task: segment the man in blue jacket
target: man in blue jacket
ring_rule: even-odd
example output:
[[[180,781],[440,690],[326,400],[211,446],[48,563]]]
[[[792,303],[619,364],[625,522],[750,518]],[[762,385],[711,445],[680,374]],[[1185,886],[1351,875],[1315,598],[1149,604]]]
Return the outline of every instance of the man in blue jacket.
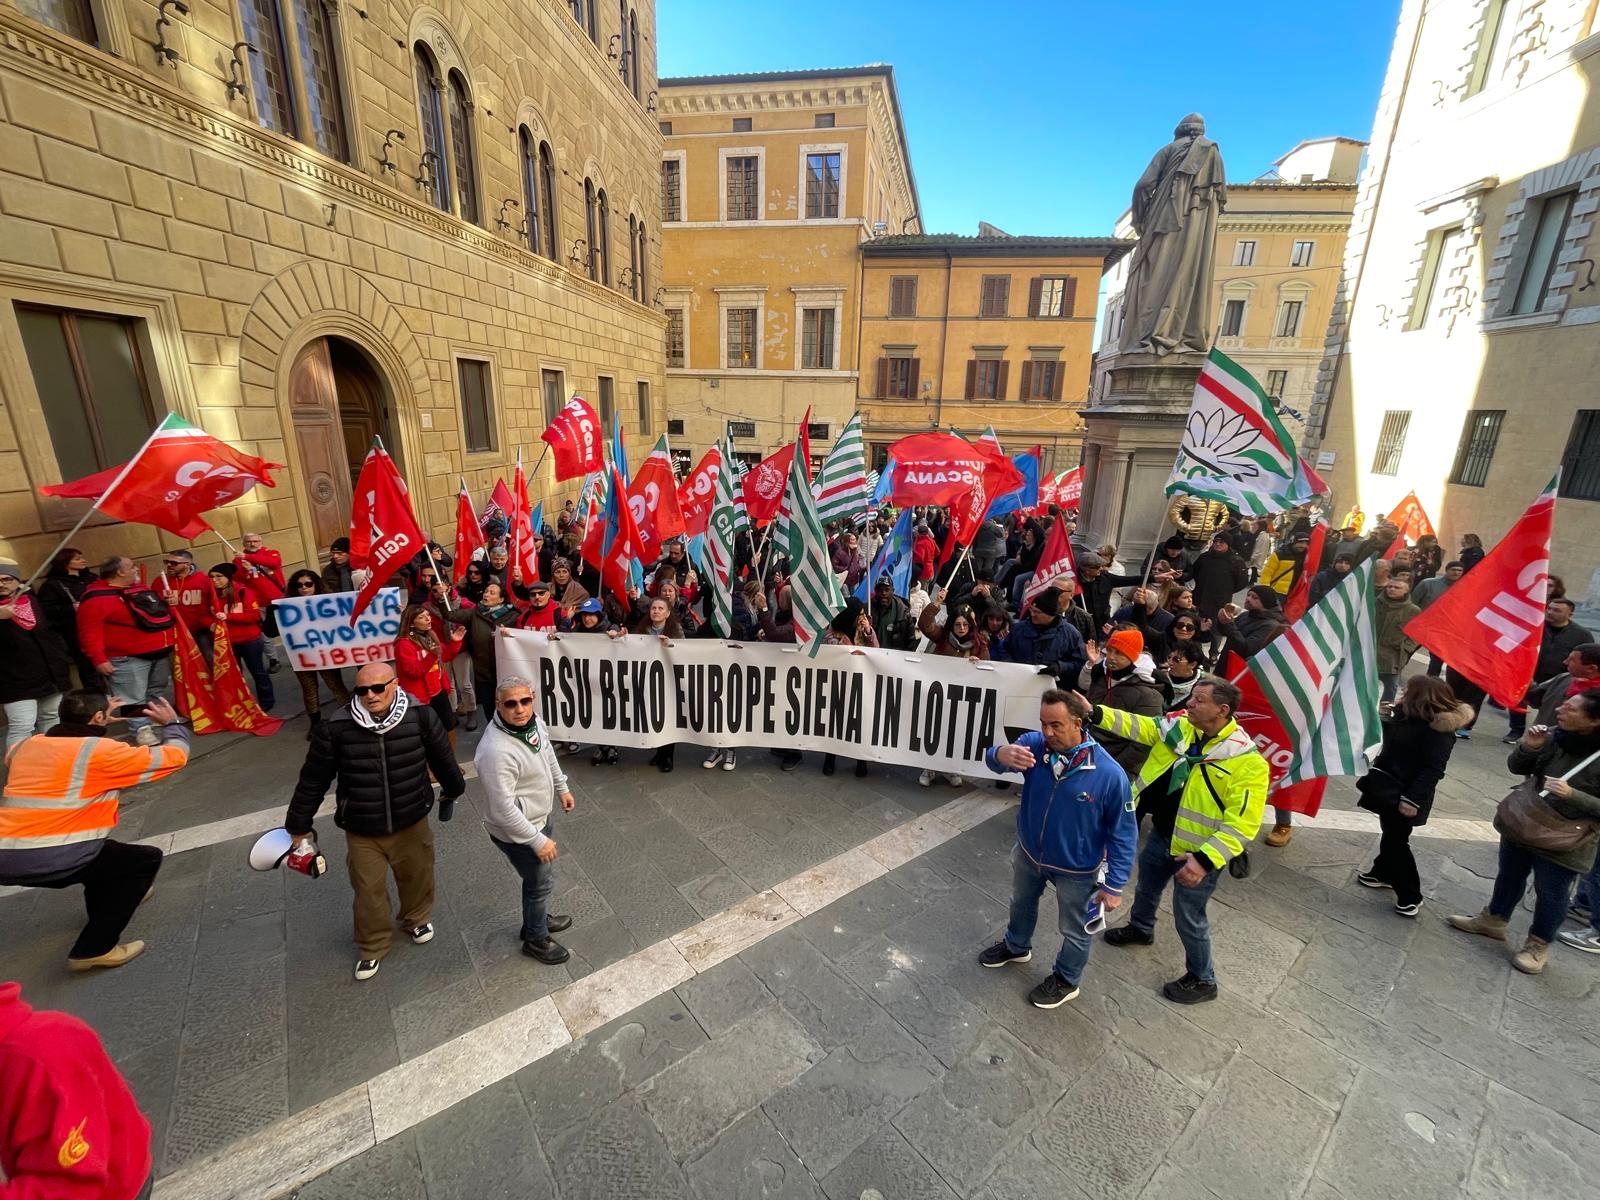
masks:
[[[1087,661],[1086,646],[1082,636],[1073,624],[1060,618],[1060,594],[1055,588],[1046,588],[1002,640],[989,646],[991,660],[1026,664],[1049,669],[1067,689],[1073,687]]]
[[[1051,688],[1040,699],[1040,732],[1028,732],[1016,743],[989,748],[986,762],[992,771],[1018,770],[1026,776],[1017,821],[1017,842],[1012,855],[1014,877],[1009,924],[1003,939],[980,954],[980,965],[991,968],[1029,961],[1040,899],[1047,883],[1054,885],[1063,942],[1051,975],[1031,990],[1027,999],[1037,1008],[1052,1009],[1076,998],[1093,937],[1087,925],[1096,912],[1118,908],[1136,855],[1138,831],[1130,785],[1123,770],[1105,749],[1085,735],[1083,725],[1070,709],[1068,693]]]

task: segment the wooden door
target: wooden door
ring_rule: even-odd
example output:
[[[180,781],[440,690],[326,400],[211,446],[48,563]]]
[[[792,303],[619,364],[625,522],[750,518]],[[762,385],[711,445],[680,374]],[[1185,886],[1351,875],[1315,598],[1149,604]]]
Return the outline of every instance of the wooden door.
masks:
[[[325,558],[330,541],[348,535],[352,484],[338,393],[327,339],[316,339],[302,350],[291,369],[289,385],[292,422],[305,490],[312,513],[313,526],[319,557]]]
[[[382,385],[360,351],[346,343],[333,342],[329,356],[352,489],[375,437],[382,437],[387,451],[398,463],[399,455],[389,436],[385,400]]]

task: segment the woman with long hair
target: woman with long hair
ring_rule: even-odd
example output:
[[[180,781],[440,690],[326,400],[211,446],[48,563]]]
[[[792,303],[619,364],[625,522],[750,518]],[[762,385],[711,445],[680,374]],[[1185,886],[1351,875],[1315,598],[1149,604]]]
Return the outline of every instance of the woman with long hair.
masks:
[[[400,686],[417,702],[431,707],[446,730],[453,750],[456,742],[457,720],[451,703],[445,667],[447,646],[438,636],[433,608],[422,604],[410,604],[404,609],[395,646],[395,667]]]
[[[1463,533],[1460,539],[1461,549],[1457,559],[1462,565],[1464,573],[1469,571],[1485,558],[1485,551],[1480,536],[1474,533]]]
[[[487,577],[474,605],[464,605],[451,609],[443,615],[449,622],[465,628],[465,636],[462,646],[471,665],[474,695],[486,721],[492,721],[495,710],[494,694],[497,684],[495,641],[499,629],[515,625],[519,610],[506,599],[501,583],[493,577]]]
[[[234,562],[218,564],[209,569],[208,575],[220,606],[219,617],[224,620],[235,658],[249,673],[255,685],[257,702],[264,712],[270,710],[275,702],[275,692],[266,661],[264,636],[262,632],[264,611],[253,589],[236,583],[238,568]]]
[[[311,730],[321,721],[319,680],[327,685],[338,707],[348,706],[351,696],[339,670],[325,669],[320,671],[294,672],[300,687],[309,725],[306,737],[311,737]],[[287,581],[286,596],[293,598],[326,593],[321,576],[316,572],[306,568],[292,572]]]
[[[1201,619],[1196,609],[1176,614],[1164,635],[1168,652],[1179,644],[1191,645],[1199,654],[1203,671],[1211,667],[1211,657],[1208,651],[1209,636],[1201,637]]]
[[[464,599],[475,605],[479,602],[485,587],[491,580],[491,571],[487,561],[473,560],[467,564],[462,582],[459,586],[460,593]]]
[[[1447,684],[1435,677],[1420,675],[1409,680],[1393,705],[1386,705],[1382,748],[1370,771],[1358,780],[1359,805],[1378,815],[1382,836],[1378,853],[1370,869],[1357,875],[1357,881],[1365,887],[1395,891],[1394,911],[1401,916],[1416,918],[1423,900],[1417,867],[1409,842],[1414,830],[1427,822],[1438,782],[1443,776],[1456,740],[1454,732],[1472,720],[1472,708],[1460,702]]]
[[[80,648],[76,617],[77,603],[93,578],[88,560],[77,547],[64,547],[53,556],[46,574],[34,591],[46,622],[66,644],[81,687],[101,692],[105,691],[105,680]]]

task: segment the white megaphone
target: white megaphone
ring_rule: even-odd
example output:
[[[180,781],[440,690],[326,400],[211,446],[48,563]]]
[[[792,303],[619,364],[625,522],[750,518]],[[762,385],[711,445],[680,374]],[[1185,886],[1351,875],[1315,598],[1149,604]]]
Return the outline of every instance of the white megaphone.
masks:
[[[314,841],[308,840],[304,849],[296,849],[296,839],[284,827],[266,831],[252,846],[249,853],[249,865],[256,871],[271,871],[282,865],[313,878],[319,877],[327,871],[325,858],[317,851]]]

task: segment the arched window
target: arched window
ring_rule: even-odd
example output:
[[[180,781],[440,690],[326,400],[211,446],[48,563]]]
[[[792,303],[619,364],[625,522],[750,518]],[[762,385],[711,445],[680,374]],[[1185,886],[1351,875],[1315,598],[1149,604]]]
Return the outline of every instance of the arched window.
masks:
[[[534,254],[545,253],[541,250],[542,212],[540,205],[539,156],[534,139],[527,126],[523,124],[518,131],[518,136],[521,172],[524,195],[523,201],[525,217],[524,222],[528,246]]]
[[[597,193],[597,245],[598,273],[595,278],[604,286],[611,286],[611,273],[609,231],[609,206],[606,192],[601,188]]]
[[[637,11],[630,11],[627,26],[627,39],[631,65],[631,80],[633,93],[637,101],[641,97],[642,62],[639,51],[639,36]]]
[[[599,258],[597,229],[598,227],[596,190],[591,179],[586,178],[584,183],[586,235],[586,248],[587,272],[591,280],[599,280],[598,269]]]
[[[628,236],[629,252],[630,296],[637,301],[639,297],[639,275],[640,265],[638,255],[638,234],[639,224],[635,215],[631,212],[628,217]]]
[[[642,303],[650,304],[650,294],[647,285],[648,244],[645,223],[641,218],[638,223],[636,234],[636,265],[635,274],[637,286],[636,298]]]
[[[415,69],[418,94],[422,137],[421,166],[420,170],[429,202],[442,211],[452,212],[449,164],[447,157],[442,84],[436,62],[431,52],[421,41],[414,46]]]
[[[555,170],[553,153],[548,143],[541,143],[539,147],[538,171],[541,209],[545,225],[546,254],[553,260],[559,261],[560,244],[558,234],[555,183]]]
[[[476,169],[472,125],[472,109],[465,81],[458,71],[452,70],[449,76],[449,96],[452,169],[460,202],[459,217],[475,224],[480,220],[476,182]]]

